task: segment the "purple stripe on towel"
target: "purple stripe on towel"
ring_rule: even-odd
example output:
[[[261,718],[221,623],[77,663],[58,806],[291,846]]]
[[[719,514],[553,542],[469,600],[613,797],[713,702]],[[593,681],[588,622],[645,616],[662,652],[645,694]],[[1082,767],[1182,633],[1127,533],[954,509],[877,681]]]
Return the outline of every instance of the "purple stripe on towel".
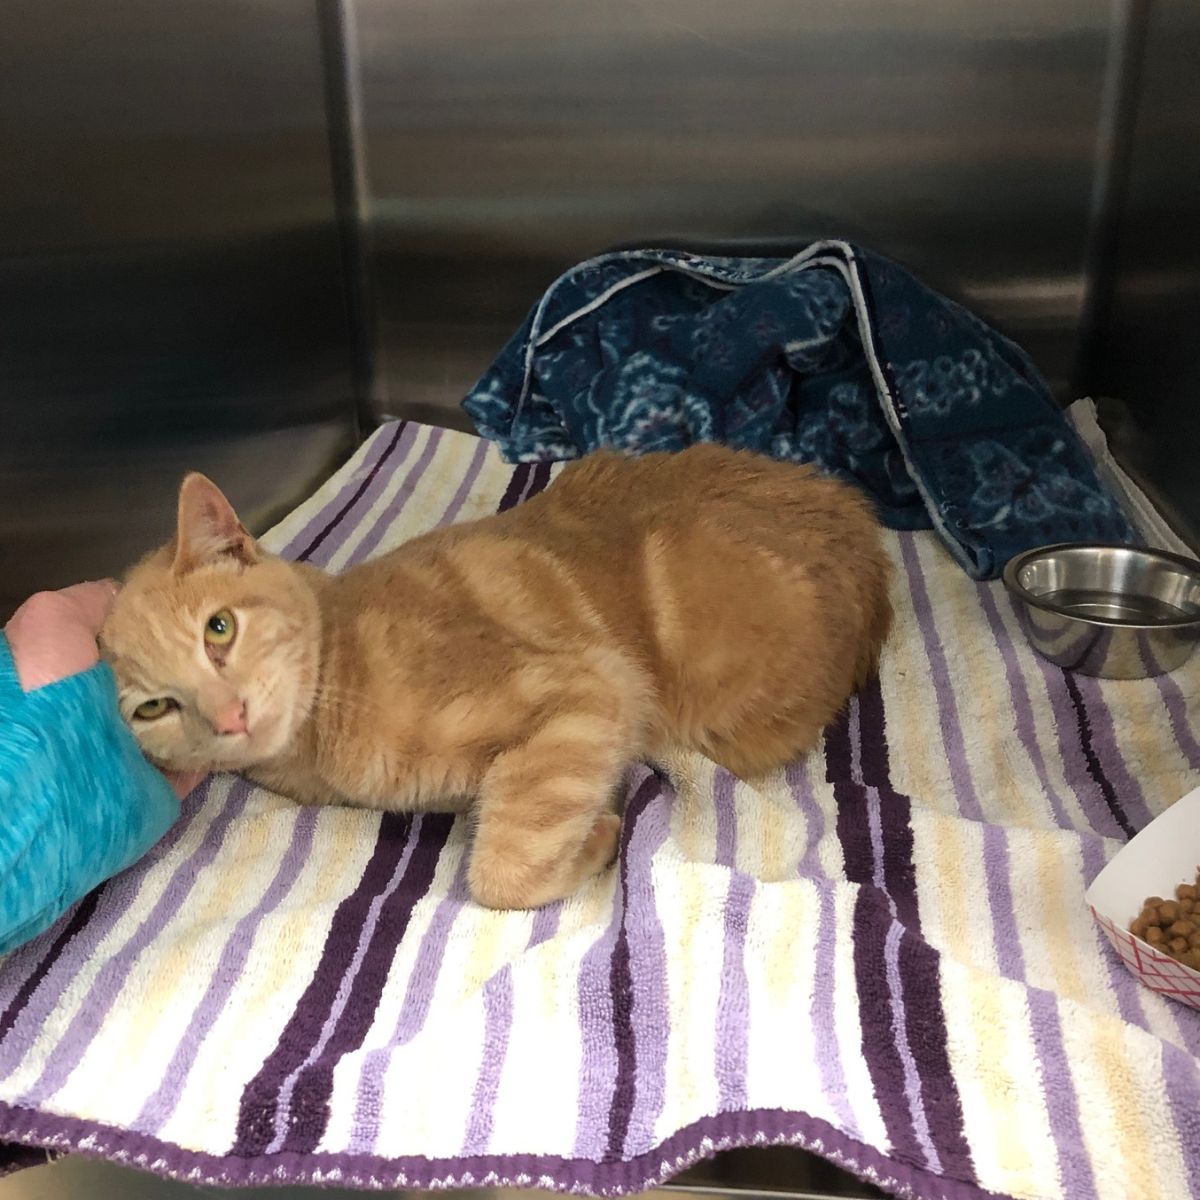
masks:
[[[1060,1081],[1055,1093],[1046,1095],[1050,1129],[1064,1180],[1070,1180],[1074,1185],[1066,1194],[1086,1200],[1096,1194],[1085,1154],[1079,1162],[1080,1126],[1077,1097],[1070,1072],[1059,1066],[1066,1063],[1066,1053],[1053,996],[1030,986],[1026,993],[1030,1028],[1041,1080],[1056,1079]],[[983,853],[993,932],[993,945],[1000,972],[1008,978],[1024,982],[1026,973],[1012,892],[1008,841],[1004,829],[988,825],[983,829]],[[913,1037],[926,1025],[919,1014],[915,1014]],[[941,1096],[935,1092],[930,1099],[933,1104],[940,1103]]]
[[[805,845],[798,864],[798,872],[806,877],[820,876],[822,872],[819,856],[819,847],[825,832],[826,821],[824,812],[812,789],[807,773],[806,763],[814,760],[815,750],[805,762],[794,762],[786,768],[785,775],[795,803],[805,825]]]
[[[498,511],[504,511],[518,503],[523,503],[543,492],[549,485],[551,481],[551,465],[547,463],[538,463],[533,465],[518,494],[516,500],[508,502],[508,493],[498,506]]]
[[[911,800],[896,790],[891,780],[887,725],[882,690],[878,678],[872,678],[859,694],[859,735],[863,782],[875,789],[877,797],[877,813],[881,844],[875,852],[880,861],[886,888],[897,919],[910,931],[920,932],[920,920],[911,821]]]
[[[1064,1195],[1072,1200],[1093,1200],[1098,1194],[1085,1142],[1071,1067],[1062,1037],[1063,1017],[1054,993],[1030,986],[1027,990],[1027,1001],[1036,1055],[1041,1067],[1040,1080],[1045,1096],[1050,1131],[1057,1153]]]
[[[619,1077],[623,1069],[627,1074],[634,1068],[633,1029],[626,997],[621,989],[624,976],[619,970],[615,983],[613,974],[625,918],[625,892],[621,884],[615,890],[610,923],[582,956],[577,983],[579,1022],[584,1031],[578,1089],[578,1106],[574,1155],[580,1158],[599,1159],[612,1141],[613,1097],[620,1097],[620,1105],[633,1104],[628,1084]],[[642,781],[627,805],[622,829],[619,861],[622,874],[627,870],[628,843],[639,813],[658,788],[657,776]],[[628,1125],[628,1116],[616,1116],[617,1124]]]
[[[715,847],[715,861],[717,865],[732,869],[736,867],[737,821],[735,798],[736,779],[729,771],[719,767],[714,771],[713,800],[716,830]]]
[[[375,521],[369,532],[353,550],[346,565],[350,567],[368,560],[394,523],[423,478],[439,447],[445,431],[431,428],[428,432],[425,444],[417,460],[388,502],[384,511]]]
[[[599,1160],[608,1146],[608,1119],[618,1071],[618,1050],[613,1036],[614,1020],[611,990],[611,965],[621,913],[618,895],[609,925],[583,955],[578,976],[578,1010],[580,1027],[589,1033],[583,1039],[579,1078],[576,1134],[572,1153],[575,1158]]]
[[[25,1006],[65,947],[91,919],[99,902],[102,888],[97,888],[87,895],[60,924],[47,951],[17,990],[8,1006],[0,1016],[0,1043],[12,1027],[18,1014]]]
[[[1094,744],[1093,731],[1090,715],[1074,675],[1064,671],[1063,684],[1072,705],[1075,714],[1080,744],[1088,771],[1100,792],[1116,824],[1126,840],[1132,839],[1136,832],[1129,819],[1113,785],[1106,774]]]
[[[985,880],[991,919],[993,948],[1001,976],[1017,981],[1024,981],[1025,969],[1011,885],[1010,860],[1006,831],[1001,827],[991,824],[983,826],[982,841]]]
[[[512,965],[506,965],[484,984],[485,1025],[483,1054],[474,1092],[466,1136],[461,1153],[467,1155],[486,1153],[494,1122],[494,1108],[508,1051],[513,1017],[512,992]],[[532,949],[553,937],[558,927],[562,909],[560,902],[537,909],[533,917],[527,948]]]
[[[632,1018],[637,1048],[635,1097],[628,1119],[622,1152],[628,1156],[643,1153],[653,1147],[655,1130],[665,1097],[668,1038],[663,1035],[671,1023],[668,992],[665,935],[658,909],[653,876],[654,859],[670,837],[672,811],[677,798],[666,776],[657,776],[658,785],[638,812],[636,823],[626,843],[624,859],[625,919],[622,931],[629,948],[631,977],[635,982],[632,1006]],[[612,1114],[610,1110],[610,1143],[612,1139]]]
[[[527,948],[531,949],[551,939],[557,932],[561,917],[561,904],[555,904],[541,908],[535,912]]]
[[[1019,741],[1030,761],[1053,814],[1056,825],[1061,829],[1073,829],[1074,825],[1058,792],[1051,782],[1044,757],[1036,735],[1034,714],[1027,687],[1019,666],[1012,637],[1004,627],[997,606],[995,594],[987,587],[981,586],[978,591],[979,600],[1003,663]]]
[[[932,1137],[927,1113],[924,1080],[912,1048],[911,1035],[914,1024],[920,1031],[921,1025],[913,1020],[906,1004],[907,992],[900,968],[900,949],[904,931],[899,922],[893,920],[887,931],[884,947],[884,970],[891,999],[892,1015],[892,1027],[903,1072],[905,1094],[912,1119],[913,1133],[922,1150],[925,1163],[931,1171],[942,1173],[944,1168]]]
[[[544,490],[548,486],[551,476],[551,464],[543,462],[532,464],[521,464],[515,467],[507,489],[502,497],[497,511],[505,512]]]
[[[447,894],[439,900],[429,924],[422,937],[400,1009],[395,1030],[386,1047],[377,1052],[386,1059],[392,1047],[401,1046],[412,1040],[423,1027],[429,1011],[454,922],[461,911],[470,901],[467,883],[469,853],[464,852]],[[367,1145],[374,1146],[373,1136]]]
[[[481,1068],[476,1082],[462,1155],[485,1154],[490,1139],[494,1120],[495,1105],[507,1052],[513,1016],[513,989],[511,965],[507,964],[487,981],[483,989],[485,1024]]]
[[[877,811],[881,842],[879,852],[882,857],[882,870],[886,888],[897,918],[908,930],[918,934],[921,928],[915,866],[913,858],[913,835],[911,825],[911,810],[909,798],[895,791],[880,789],[878,794]]]
[[[551,481],[551,470],[552,464],[547,462],[534,463],[533,472],[529,484],[523,497],[523,502],[544,491],[549,485]]]
[[[340,542],[322,550],[323,543],[335,530],[340,528],[347,515],[364,500],[364,511],[369,511],[388,476],[381,469],[399,449],[399,459],[392,469],[406,458],[416,435],[417,427],[408,422],[400,421],[389,435],[380,430],[376,437],[377,445],[373,447],[364,460],[361,479],[358,472],[346,482],[332,501],[323,507],[289,543],[281,556],[288,558],[295,556],[299,561],[311,561],[318,565],[325,565]]]
[[[1173,1119],[1178,1131],[1179,1143],[1185,1164],[1183,1173],[1187,1180],[1190,1195],[1194,1198],[1200,1196],[1200,1071],[1194,1057],[1190,1057],[1177,1047],[1170,1044],[1162,1044],[1162,1071]]]
[[[498,511],[503,512],[515,507],[521,500],[532,476],[533,469],[532,464],[522,463],[513,468],[508,485],[499,502]]]
[[[1093,927],[1093,937],[1097,945],[1101,947],[1100,954],[1107,967],[1108,982],[1116,1003],[1119,1015],[1125,1023],[1145,1029],[1147,1024],[1140,1003],[1143,993],[1143,987],[1123,965],[1116,953],[1109,953],[1109,947],[1098,927]],[[1097,837],[1083,837],[1081,843],[1082,878],[1078,889],[1081,894],[1107,863],[1104,843]]]
[[[239,779],[234,782],[226,805],[216,817],[202,844],[192,856],[178,864],[160,897],[124,946],[103,964],[68,1028],[48,1055],[38,1079],[19,1100],[23,1106],[36,1107],[55,1094],[82,1059],[96,1033],[115,1004],[127,978],[141,954],[166,927],[186,901],[200,874],[217,856],[229,827],[245,807],[251,792],[250,785]]]
[[[802,877],[812,880],[817,891],[820,909],[817,925],[818,933],[812,967],[813,989],[808,1016],[814,1032],[815,1057],[823,1095],[840,1128],[852,1135],[858,1135],[858,1125],[848,1099],[847,1083],[841,1057],[835,1013],[835,949],[837,942],[837,915],[833,898],[833,888],[824,876],[819,857],[819,848],[826,826],[825,814],[811,787],[804,763],[793,763],[787,768],[786,777],[806,827],[806,845],[797,870]]]
[[[439,527],[453,522],[457,517],[477,481],[487,457],[489,444],[481,439],[477,444],[461,481],[446,511],[437,523]]]
[[[933,1140],[929,1161],[954,1175],[969,1169],[970,1159],[965,1137],[961,1100],[949,1059],[937,955],[921,940],[910,799],[896,790],[891,780],[886,713],[879,681],[874,678],[861,690],[858,706],[858,732],[863,779],[877,790],[870,809],[871,853],[883,878],[891,909],[897,921],[888,934],[889,983],[904,1002],[893,1010],[894,1019],[904,1018],[903,1044],[917,1072],[916,1087],[909,1077],[909,1060],[905,1060],[907,1095],[913,1107],[914,1127],[923,1142]]]
[[[396,436],[403,432],[403,427],[409,422],[395,421],[381,426],[358,448],[363,459],[349,476],[333,498],[321,506],[289,541],[281,556],[292,559],[305,558],[312,539],[320,533],[326,524],[340,525],[365,488],[364,481],[373,475],[381,458],[394,449]]]
[[[723,912],[724,946],[715,1038],[716,1071],[721,1111],[739,1111],[747,1106],[746,1078],[748,1055],[750,1012],[749,988],[744,958],[750,908],[755,894],[755,881],[753,877],[735,869],[731,873]]]
[[[951,1177],[966,1178],[972,1172],[971,1154],[965,1137],[961,1098],[949,1058],[946,1030],[947,1025],[940,985],[939,954],[920,938],[904,933],[899,939],[897,968],[904,998],[905,1041],[916,1064],[921,1086],[920,1101],[923,1107],[925,1124],[935,1145],[942,1170]]]
[[[190,1071],[205,1039],[224,1009],[229,996],[240,978],[253,946],[258,928],[266,914],[275,912],[286,897],[302,870],[310,852],[318,816],[316,809],[306,808],[297,815],[294,833],[271,882],[255,906],[238,920],[224,947],[207,989],[174,1053],[158,1088],[147,1100],[132,1127],[147,1131],[160,1131],[177,1107]]]
[[[850,729],[853,722],[851,712],[857,709],[858,698],[853,696],[848,706],[825,730],[824,743],[827,782],[832,786],[836,811],[836,830],[842,851],[844,872],[850,882],[866,886],[876,886],[875,866],[867,804],[869,790],[855,778],[855,754],[852,748]]]
[[[339,1004],[331,1005],[328,1020],[333,1027],[317,1048],[316,1060],[305,1063],[296,1080],[288,1109],[288,1133],[280,1149],[298,1153],[314,1152],[327,1127],[333,1088],[333,1070],[344,1055],[359,1048],[370,1029],[399,944],[410,923],[415,907],[427,894],[454,820],[450,814],[432,814],[418,818],[420,825],[407,869],[398,871],[400,884],[390,896],[385,894],[376,925],[359,932],[367,937],[364,954],[342,982],[350,991]]]
[[[849,733],[851,717],[849,712],[859,704],[858,696],[852,696],[845,707],[826,728],[823,735],[823,747],[826,765],[825,775],[827,782],[850,782],[856,778],[853,762],[853,755]]]
[[[335,1067],[344,1055],[360,1048],[371,1026],[398,947],[410,923],[415,906],[426,896],[455,818],[448,814],[427,814],[417,819],[410,859],[399,864],[395,873],[398,885],[381,893],[377,921],[364,921],[358,935],[360,947],[344,976],[319,1038],[297,1075],[288,1097],[281,1093],[280,1109],[286,1111],[286,1135],[280,1144],[279,1133],[271,1148],[307,1154],[315,1150],[327,1128]]]
[[[834,887],[827,881],[817,879],[814,883],[819,897],[819,929],[812,968],[813,990],[808,1017],[812,1024],[816,1063],[825,1100],[837,1119],[838,1126],[851,1136],[859,1136],[861,1132],[852,1106],[849,1101],[849,1090],[842,1058],[836,1011],[839,1000],[836,990],[838,973],[835,964],[839,916],[835,902]]]
[[[1060,761],[1065,779],[1095,831],[1106,836],[1125,839],[1126,835],[1117,821],[1089,767],[1080,738],[1078,716],[1067,688],[1067,674],[1039,656],[1035,656],[1035,663],[1046,690],[1053,716]]]
[[[611,1024],[616,1052],[616,1069],[607,1117],[607,1156],[620,1158],[626,1141],[630,1120],[636,1099],[640,1050],[643,1040],[653,1032],[635,1027],[634,1008],[636,1002],[635,981],[640,985],[641,981],[631,970],[632,955],[629,931],[630,921],[640,921],[642,914],[631,912],[630,872],[649,872],[649,862],[632,852],[633,839],[640,833],[641,818],[657,798],[661,808],[663,789],[656,774],[651,773],[643,780],[627,804],[621,834],[619,858],[619,885],[614,898],[614,907],[621,915],[611,956],[608,982],[611,1011]]]
[[[410,839],[416,836],[409,819],[393,814],[383,814],[375,848],[354,891],[339,904],[330,923],[322,954],[311,980],[287,1022],[274,1049],[266,1057],[260,1069],[243,1091],[232,1153],[242,1157],[264,1153],[275,1137],[279,1093],[288,1077],[303,1064],[318,1039],[357,948],[358,936],[372,903],[387,884]]]
[[[748,987],[743,958],[748,910],[754,893],[753,880],[736,870],[737,847],[736,778],[724,768],[718,768],[715,773],[713,793],[716,828],[716,863],[730,870],[723,914],[723,956],[714,1044],[716,1057],[715,1068],[722,1111],[745,1106],[745,1077],[748,1047]]]
[[[897,1021],[894,1008],[904,1009],[898,979],[889,979],[886,963],[886,939],[892,912],[885,889],[878,885],[868,806],[869,789],[853,778],[860,755],[855,755],[849,735],[858,701],[854,697],[844,713],[827,728],[825,738],[827,773],[837,804],[836,826],[843,853],[845,875],[859,888],[853,910],[853,960],[859,1003],[861,1047],[892,1150],[912,1161],[929,1162],[931,1146],[920,1138],[917,1128],[923,1117],[913,1108],[905,1076],[905,1066],[900,1049],[902,1021]]]
[[[1173,734],[1183,756],[1192,771],[1200,771],[1200,746],[1192,730],[1188,715],[1187,702],[1177,682],[1168,674],[1156,676],[1156,683],[1166,709]]]
[[[1106,691],[1114,686],[1111,682],[1077,674],[1068,679],[1077,689],[1085,708],[1091,733],[1091,745],[1120,799],[1120,804],[1135,832],[1145,827],[1155,816],[1149,809],[1140,782],[1128,768],[1117,737],[1112,713],[1107,702]]]
[[[892,1153],[908,1162],[929,1162],[928,1144],[923,1145],[921,1137],[914,1125],[914,1112],[900,1048],[905,1027],[902,997],[893,995],[899,984],[889,977],[887,969],[887,938],[893,922],[889,908],[881,892],[861,884],[854,905],[853,961],[858,998],[862,1053],[869,1071]]]
[[[884,707],[881,685],[878,676],[872,676],[852,700],[857,709],[859,778],[864,784],[877,788],[891,788],[890,767]]]
[[[464,854],[446,895],[439,900],[429,924],[421,939],[393,1033],[384,1045],[373,1048],[363,1055],[357,1086],[354,1121],[348,1143],[351,1152],[370,1153],[374,1151],[378,1137],[385,1075],[395,1049],[411,1041],[423,1026],[429,1011],[445,951],[455,919],[469,899],[467,888],[468,855]]]
[[[967,763],[961,723],[943,644],[935,623],[933,610],[916,546],[917,534],[901,532],[897,535],[912,598],[912,602],[929,664],[932,684],[935,692],[940,728],[955,793],[963,816],[975,821],[983,821],[983,813]]]
[[[628,946],[623,927],[611,958],[610,985],[613,1030],[617,1054],[617,1067],[610,1106],[606,1157],[619,1158],[622,1152],[636,1093],[637,1049],[632,1017],[633,980],[629,965]],[[627,892],[622,879],[623,905],[628,903]]]

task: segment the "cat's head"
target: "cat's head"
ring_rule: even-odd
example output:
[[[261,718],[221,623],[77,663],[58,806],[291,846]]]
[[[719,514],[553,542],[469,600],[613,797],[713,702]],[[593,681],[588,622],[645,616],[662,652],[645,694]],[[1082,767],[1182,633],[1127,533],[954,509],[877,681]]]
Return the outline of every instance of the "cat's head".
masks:
[[[175,540],[132,568],[100,635],[102,650],[117,676],[121,711],[146,755],[160,765],[176,769],[241,769],[275,757],[287,748],[312,706],[317,685],[320,651],[320,621],[315,594],[299,570],[263,552],[240,522],[224,494],[203,475],[191,474],[182,482]]]

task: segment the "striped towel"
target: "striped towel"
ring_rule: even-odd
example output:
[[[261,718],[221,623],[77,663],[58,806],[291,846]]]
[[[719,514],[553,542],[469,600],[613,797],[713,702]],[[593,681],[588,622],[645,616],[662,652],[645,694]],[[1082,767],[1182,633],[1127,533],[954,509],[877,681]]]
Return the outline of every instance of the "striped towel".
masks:
[[[786,1142],[810,1148],[901,1196],[1159,1200],[1200,1195],[1200,1014],[1139,988],[1101,939],[1081,901],[1086,884],[1135,829],[1200,781],[1200,658],[1172,677],[1118,684],[1066,676],[1030,653],[999,585],[972,583],[929,532],[888,535],[897,568],[897,625],[881,673],[807,760],[752,788],[697,757],[632,771],[619,866],[567,902],[533,914],[496,914],[470,904],[465,887],[466,823],[442,817],[301,808],[232,776],[213,777],[186,801],[182,820],[141,864],[96,891],[47,933],[0,964],[0,1140],[90,1153],[210,1184],[309,1182],[411,1187],[535,1186],[610,1194],[636,1192],[725,1147]],[[266,539],[272,547],[337,571],[432,527],[509,507],[546,486],[554,467],[504,465],[492,447],[468,436],[398,422],[379,429],[348,466]]]

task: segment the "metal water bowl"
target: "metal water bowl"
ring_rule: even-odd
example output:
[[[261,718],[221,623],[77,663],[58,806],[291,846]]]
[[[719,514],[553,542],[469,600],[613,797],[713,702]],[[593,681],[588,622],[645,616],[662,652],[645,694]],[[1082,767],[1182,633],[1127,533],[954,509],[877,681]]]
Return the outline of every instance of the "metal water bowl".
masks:
[[[1093,544],[1063,544],[1034,549],[1015,556],[1004,569],[1004,583],[1016,599],[1025,631],[1036,652],[1062,668],[1088,675],[1116,679],[1148,678],[1174,670],[1188,660],[1200,636],[1200,561],[1162,551]]]

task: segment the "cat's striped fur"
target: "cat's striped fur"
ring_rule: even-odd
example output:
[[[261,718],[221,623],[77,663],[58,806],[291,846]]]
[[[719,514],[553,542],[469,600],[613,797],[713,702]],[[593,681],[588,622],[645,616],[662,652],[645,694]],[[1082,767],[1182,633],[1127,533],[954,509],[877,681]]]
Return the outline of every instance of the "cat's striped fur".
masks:
[[[176,540],[132,570],[102,637],[120,682],[122,705],[148,755],[167,766],[235,768],[301,802],[354,804],[384,809],[469,809],[476,820],[469,883],[476,900],[499,908],[538,906],[568,894],[613,858],[620,824],[613,799],[625,765],[678,748],[697,749],[742,777],[760,774],[807,752],[859,682],[873,670],[890,621],[888,564],[869,505],[856,490],[803,468],[705,444],[677,454],[628,459],[601,453],[567,467],[546,492],[509,512],[427,534],[337,577],[266,556],[243,529],[222,494],[203,476],[189,476],[182,486]],[[233,614],[237,636],[217,653],[205,641],[204,624],[222,610]],[[138,720],[135,709],[163,697],[175,705],[155,720]]]

